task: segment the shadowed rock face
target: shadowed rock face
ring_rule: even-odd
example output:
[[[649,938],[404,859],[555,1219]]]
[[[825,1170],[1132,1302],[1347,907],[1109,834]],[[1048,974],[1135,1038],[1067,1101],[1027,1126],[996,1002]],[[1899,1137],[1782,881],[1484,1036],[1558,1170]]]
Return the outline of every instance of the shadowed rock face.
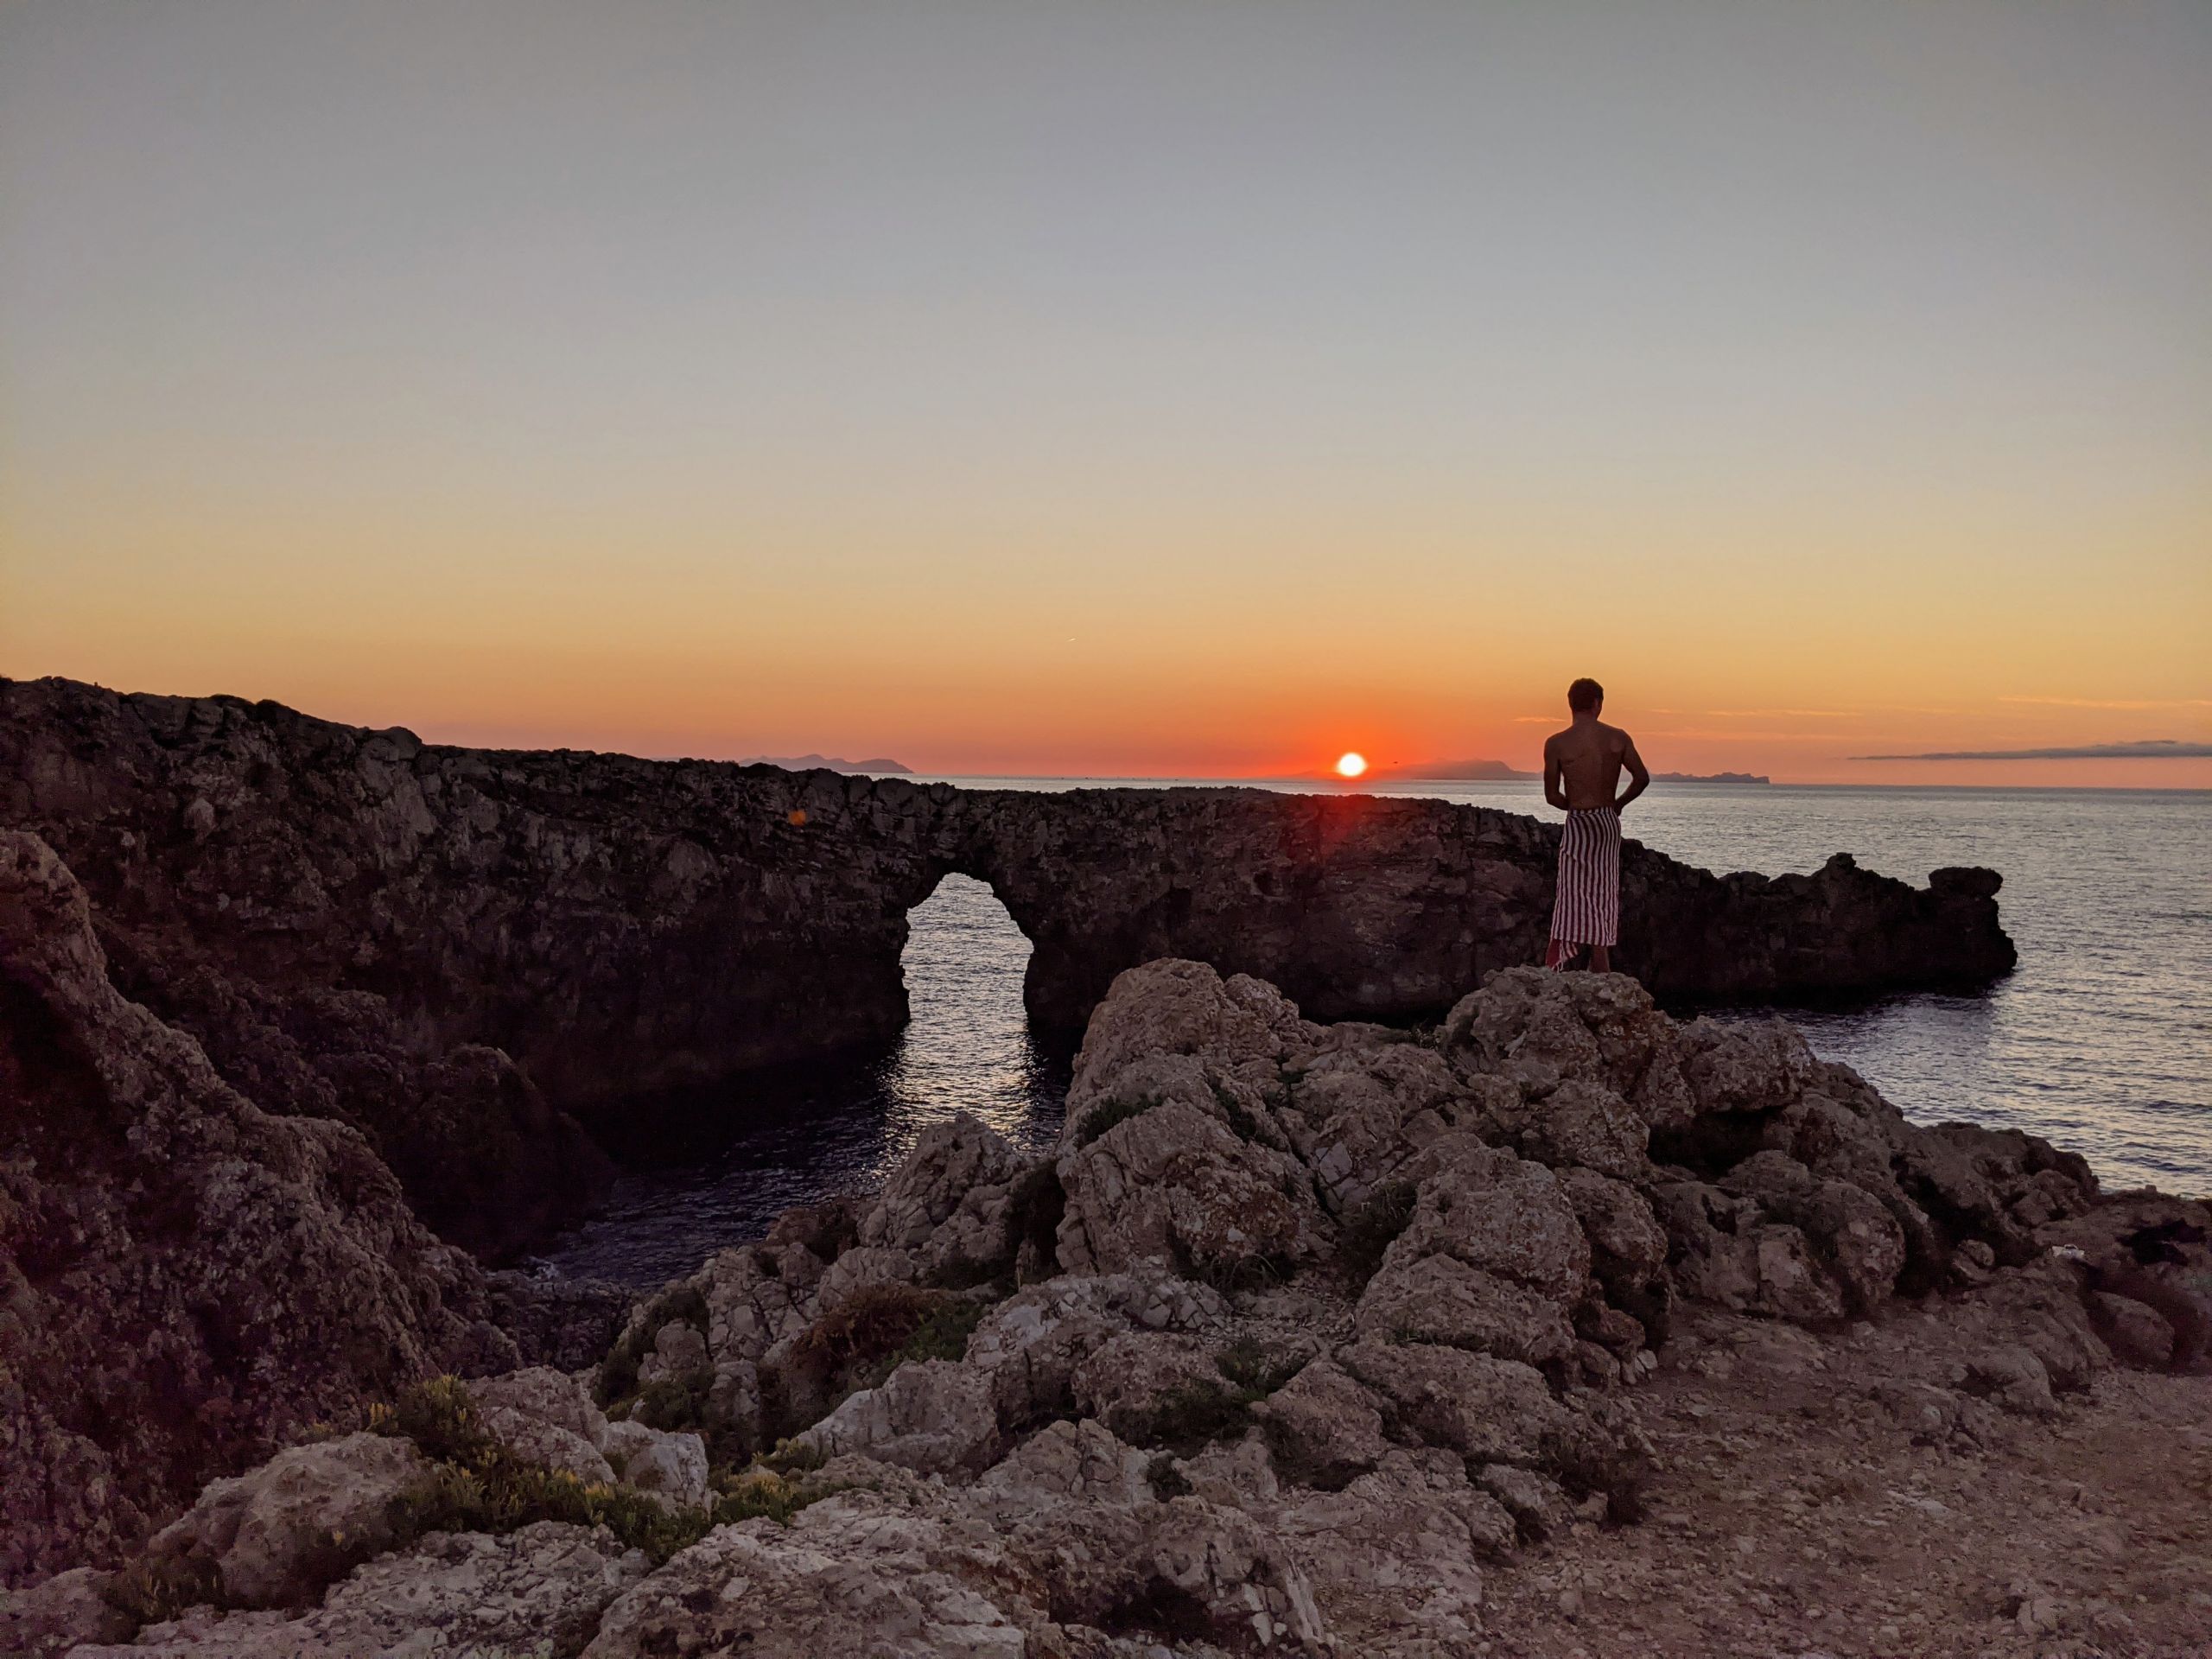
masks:
[[[47,837],[86,887],[119,986],[199,1039],[226,1076],[269,1109],[335,1116],[364,1128],[434,1225],[494,1251],[576,1210],[604,1173],[569,1112],[593,1120],[644,1092],[711,1083],[751,1067],[888,1042],[907,1015],[899,962],[909,910],[954,870],[988,881],[1034,944],[1025,995],[1042,1030],[1077,1032],[1121,969],[1172,954],[1268,978],[1321,1018],[1413,1019],[1439,1014],[1492,969],[1537,957],[1548,918],[1556,829],[1518,815],[1435,802],[1213,789],[1013,791],[582,753],[468,751],[311,719],[275,703],[126,695],[56,679],[0,683],[0,823]],[[1630,843],[1624,854],[1623,966],[1663,999],[1775,998],[1984,981],[2013,964],[1986,871],[1941,872],[1921,890],[1835,860],[1814,877],[1712,876]]]

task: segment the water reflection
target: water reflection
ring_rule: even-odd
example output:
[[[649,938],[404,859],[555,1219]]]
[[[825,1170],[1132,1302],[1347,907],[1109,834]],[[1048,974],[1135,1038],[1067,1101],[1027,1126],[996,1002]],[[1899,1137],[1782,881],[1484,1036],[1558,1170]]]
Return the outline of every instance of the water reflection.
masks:
[[[902,960],[912,1015],[898,1046],[880,1060],[867,1065],[808,1065],[747,1080],[741,1099],[701,1100],[679,1117],[682,1132],[656,1138],[652,1166],[626,1173],[602,1212],[538,1259],[560,1272],[645,1286],[690,1272],[712,1250],[760,1236],[784,1208],[880,1185],[928,1125],[964,1110],[976,1114],[1026,1153],[1049,1146],[1063,1119],[1069,1058],[1047,1053],[1031,1038],[1020,994],[1031,946],[986,884],[950,874],[910,916],[910,939]],[[733,1135],[715,1129],[717,1118],[747,1125]]]

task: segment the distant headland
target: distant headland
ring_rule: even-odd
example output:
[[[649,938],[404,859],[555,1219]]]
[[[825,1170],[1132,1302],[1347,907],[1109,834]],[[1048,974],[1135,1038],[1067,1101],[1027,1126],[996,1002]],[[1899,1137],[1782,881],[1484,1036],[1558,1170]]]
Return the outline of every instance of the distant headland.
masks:
[[[1363,781],[1482,781],[1536,779],[1540,772],[1521,770],[1496,760],[1437,760],[1371,768]]]
[[[773,766],[791,772],[825,770],[849,774],[912,776],[912,769],[893,760],[880,757],[855,761],[838,757],[811,753],[796,757],[760,755],[746,757],[738,764]]]
[[[1770,786],[1771,779],[1767,776],[1733,772],[1724,772],[1710,774],[1696,774],[1672,772],[1653,773],[1654,782],[1691,784],[1719,784],[1764,785]]]

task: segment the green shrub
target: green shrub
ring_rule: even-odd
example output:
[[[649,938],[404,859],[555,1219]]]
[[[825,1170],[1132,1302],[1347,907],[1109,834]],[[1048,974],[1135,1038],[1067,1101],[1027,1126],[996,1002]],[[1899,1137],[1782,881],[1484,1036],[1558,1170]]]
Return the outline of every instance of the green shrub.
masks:
[[[714,1505],[713,1519],[715,1525],[731,1524],[757,1517],[766,1517],[787,1526],[799,1510],[829,1493],[827,1489],[813,1489],[772,1469],[760,1466],[735,1477]]]
[[[217,1567],[205,1559],[175,1557],[143,1557],[126,1565],[100,1592],[108,1604],[143,1625],[176,1619],[188,1608],[202,1605],[224,1605],[226,1601]]]
[[[865,1286],[816,1320],[792,1347],[792,1362],[819,1378],[845,1377],[897,1354],[950,1298],[944,1292],[901,1282]]]
[[[702,1291],[688,1283],[680,1283],[665,1288],[652,1300],[601,1362],[594,1390],[596,1402],[604,1408],[626,1401],[638,1391],[639,1367],[662,1327],[677,1319],[704,1333],[709,1329],[709,1313]]]
[[[956,1298],[946,1300],[925,1315],[920,1325],[892,1358],[892,1370],[906,1362],[940,1359],[957,1361],[964,1358],[969,1338],[987,1311],[987,1303],[970,1298]]]
[[[1243,1338],[1216,1356],[1217,1368],[1229,1382],[1251,1403],[1282,1388],[1303,1369],[1306,1362],[1303,1357],[1268,1351],[1249,1338]]]
[[[513,1457],[502,1450],[469,1467],[442,1463],[427,1480],[403,1498],[400,1532],[403,1540],[436,1530],[502,1535],[541,1520],[607,1528],[625,1548],[640,1548],[658,1565],[704,1535],[714,1522],[706,1510],[670,1510],[649,1495],[618,1486],[587,1483],[573,1474]]]
[[[1146,1443],[1164,1446],[1186,1458],[1211,1441],[1239,1436],[1255,1422],[1250,1408],[1282,1386],[1303,1367],[1303,1359],[1270,1352],[1247,1338],[1214,1356],[1222,1382],[1190,1382],[1169,1392],[1158,1402],[1141,1437]],[[1158,1482],[1158,1460],[1150,1472]]]
[[[667,1431],[704,1430],[709,1425],[708,1401],[715,1378],[711,1370],[698,1370],[678,1378],[662,1378],[642,1388],[628,1415],[648,1427]]]

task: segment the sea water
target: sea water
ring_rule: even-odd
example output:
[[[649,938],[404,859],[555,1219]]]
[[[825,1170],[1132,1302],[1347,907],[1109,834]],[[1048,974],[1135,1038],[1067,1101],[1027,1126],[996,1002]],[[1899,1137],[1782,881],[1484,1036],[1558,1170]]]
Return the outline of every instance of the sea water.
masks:
[[[2212,1194],[2212,792],[1657,785],[1624,815],[1624,833],[1691,865],[1718,871],[1808,872],[1840,850],[1870,868],[1918,882],[1943,865],[1985,864],[2004,874],[2000,918],[2021,953],[2017,971],[1984,992],[1900,995],[1848,1008],[1787,1009],[1819,1054],[1852,1065],[1916,1121],[1958,1118],[2027,1130],[2086,1155],[2109,1187],[2151,1183],[2190,1195]],[[607,1207],[541,1258],[553,1270],[648,1285],[690,1270],[712,1250],[758,1236],[784,1207],[880,1183],[929,1122],[969,1110],[1027,1150],[1048,1146],[1062,1122],[1068,1065],[1031,1039],[1020,995],[1030,945],[986,885],[956,874],[912,912],[904,964],[913,1020],[890,1055],[867,1065],[810,1067],[747,1084],[727,1113],[706,1113],[703,1132],[623,1175]],[[1383,786],[1373,792],[1425,796],[1546,815],[1536,784],[1502,782]],[[1071,780],[953,780],[979,787],[1068,788]]]

